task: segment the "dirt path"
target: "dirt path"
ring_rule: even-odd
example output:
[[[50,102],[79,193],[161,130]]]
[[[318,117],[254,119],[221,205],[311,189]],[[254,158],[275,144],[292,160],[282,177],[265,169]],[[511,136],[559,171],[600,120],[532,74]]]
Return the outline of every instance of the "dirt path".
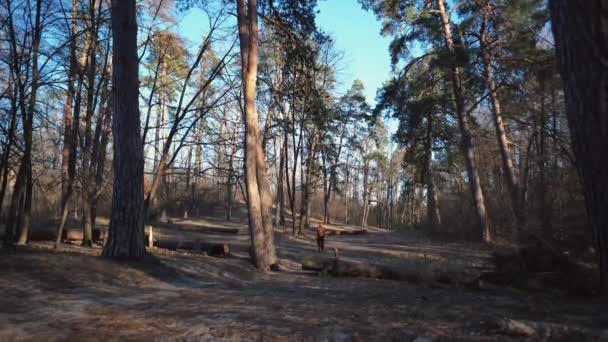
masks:
[[[458,286],[437,286],[431,283],[416,284],[405,282],[321,277],[301,271],[298,263],[303,257],[316,254],[312,236],[295,238],[278,231],[277,239],[284,272],[261,275],[251,267],[247,259],[248,236],[243,222],[227,223],[212,218],[182,221],[158,229],[158,238],[200,239],[210,242],[230,243],[233,257],[215,258],[195,254],[154,249],[146,261],[138,263],[118,263],[97,258],[101,248],[87,249],[68,245],[57,251],[52,249],[50,243],[38,243],[17,251],[0,250],[0,340],[150,340],[159,339],[224,340],[347,341],[352,340],[409,341],[424,335],[439,340],[506,340],[518,338],[496,325],[499,320],[510,319],[535,327],[539,335],[530,339],[593,341],[599,339],[608,322],[605,305],[597,300],[568,298],[555,294],[524,293],[506,289],[480,291]],[[387,264],[411,272],[452,272],[471,277],[487,264],[488,252],[481,246],[457,244],[434,244],[410,232],[396,233],[375,230],[366,236],[330,237],[326,247],[339,249],[341,257]],[[201,233],[206,226],[234,227],[242,229],[238,235],[211,234]]]

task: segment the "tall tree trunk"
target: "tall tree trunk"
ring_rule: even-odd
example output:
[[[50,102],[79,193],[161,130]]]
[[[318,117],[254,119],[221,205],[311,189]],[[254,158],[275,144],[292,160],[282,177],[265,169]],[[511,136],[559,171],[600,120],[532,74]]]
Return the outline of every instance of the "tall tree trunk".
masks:
[[[107,63],[108,56],[106,56],[106,62],[103,68],[103,72],[99,86],[102,88],[99,114],[97,119],[93,141],[90,169],[90,181],[92,185],[89,195],[89,204],[90,235],[92,239],[92,231],[96,225],[97,203],[102,190],[103,180],[103,174],[105,166],[106,149],[111,131],[111,115],[112,105],[110,100],[109,77],[111,65]],[[83,238],[83,244],[86,245],[84,240]]]
[[[287,197],[291,212],[292,224],[292,233],[295,232],[295,215],[294,210],[295,188],[292,188],[290,181],[290,177],[289,169],[290,171],[289,162],[289,148],[288,131],[285,127],[284,131],[283,148],[285,152],[284,161],[284,172],[286,180],[286,187]]]
[[[71,36],[70,67],[69,73],[72,74],[72,80],[68,79],[68,95],[66,99],[66,109],[65,116],[72,115],[73,117],[69,134],[66,126],[66,134],[64,138],[64,150],[62,163],[66,163],[66,149],[67,151],[67,181],[65,187],[65,191],[62,195],[60,218],[56,233],[55,248],[61,243],[63,232],[69,212],[69,203],[74,191],[74,185],[76,174],[77,153],[80,121],[80,116],[82,96],[82,89],[84,81],[84,72],[88,59],[87,53],[88,47],[82,55],[80,63],[76,59],[76,47],[78,7],[78,0],[73,0],[72,5],[72,32]],[[73,83],[77,73],[78,75],[77,86],[74,90]],[[74,208],[75,216],[77,212]],[[70,98],[70,91],[72,94]]]
[[[537,186],[538,206],[542,232],[546,239],[551,239],[552,234],[551,221],[551,216],[548,197],[547,174],[546,166],[547,162],[546,145],[547,114],[546,111],[546,79],[547,75],[545,70],[540,70],[538,73],[539,91],[540,99],[540,113],[538,141],[537,165],[539,174],[539,178]]]
[[[304,160],[300,164],[300,186],[301,190],[300,197],[300,212],[299,217],[298,230],[293,232],[293,234],[301,234],[303,227],[305,216],[305,212],[307,197],[307,192],[306,179],[304,169]],[[302,155],[304,159],[304,154],[302,154]]]
[[[82,246],[92,247],[92,222],[91,213],[92,201],[91,191],[93,180],[91,176],[92,151],[93,147],[92,122],[94,112],[94,106],[96,86],[96,72],[97,66],[96,55],[98,34],[96,12],[97,0],[93,0],[89,12],[90,21],[88,49],[87,78],[86,107],[84,121],[84,145],[82,155],[81,199],[83,207],[83,219],[82,223],[83,229],[83,237]]]
[[[461,146],[464,154],[469,182],[479,224],[483,237],[484,241],[488,242],[492,242],[493,238],[485,205],[484,196],[478,171],[475,159],[475,151],[472,134],[469,125],[469,119],[468,114],[465,108],[465,100],[462,85],[461,73],[460,68],[453,66],[451,72],[451,79],[454,97],[456,104],[456,113],[458,118],[461,137]],[[437,0],[438,9],[441,19],[441,25],[446,46],[453,54],[455,51],[450,24],[450,19],[445,6],[445,0]]]
[[[256,108],[256,85],[259,49],[257,15],[257,0],[249,0],[246,5],[245,0],[236,0],[237,6],[237,14],[241,52],[241,73],[245,106],[244,118],[245,124],[245,171],[249,225],[252,245],[251,254],[252,260],[258,269],[266,272],[277,262],[272,225],[271,208],[272,202],[269,183],[266,172],[265,158],[261,143],[260,130]]]
[[[41,0],[36,0],[36,11],[32,45],[32,78],[29,102],[27,108],[27,112],[24,111],[25,118],[24,123],[24,135],[25,147],[23,157],[23,162],[25,166],[25,189],[23,209],[19,226],[19,236],[16,244],[23,245],[27,244],[31,225],[31,216],[33,189],[32,165],[33,131],[33,120],[36,104],[37,94],[39,86],[39,79],[40,73],[38,67],[38,57],[42,31],[41,16]],[[22,94],[23,98],[26,95]]]
[[[232,217],[233,197],[233,187],[234,169],[233,162],[234,158],[235,148],[233,150],[228,160],[228,174],[227,179],[226,196],[226,200],[227,210],[226,217],[227,221],[231,221]]]
[[[111,219],[106,243],[102,253],[104,257],[127,259],[137,259],[145,256],[144,227],[143,146],[140,132],[141,128],[138,101],[139,94],[137,43],[136,0],[112,0],[113,60],[113,114],[112,124],[114,156],[113,161],[114,175]]]
[[[362,215],[361,226],[367,227],[367,222],[369,210],[369,198],[370,192],[369,179],[368,181],[369,175],[369,165],[370,161],[368,157],[363,157],[365,158],[363,170],[363,210]]]
[[[78,28],[77,24],[78,8],[78,0],[72,0],[72,14],[71,23],[70,46],[70,59],[68,72],[66,100],[64,115],[64,135],[62,159],[62,213],[63,209],[63,203],[68,195],[69,181],[69,160],[71,152],[71,144],[73,125],[73,111],[74,87],[74,81],[76,74],[76,31]]]
[[[200,175],[203,169],[203,153],[204,133],[205,121],[203,118],[198,124],[198,131],[196,134],[196,141],[197,143],[195,161],[195,172],[194,179],[192,183],[191,193],[191,197],[193,200],[193,205],[192,210],[197,217],[198,215],[198,207],[196,198],[196,194],[199,175]]]
[[[483,20],[480,41],[482,58],[484,66],[484,74],[487,87],[490,93],[491,105],[496,131],[496,135],[500,152],[503,172],[504,172],[508,189],[511,199],[511,205],[515,219],[515,225],[513,229],[513,242],[517,241],[518,230],[525,224],[525,217],[522,205],[520,201],[520,187],[513,164],[509,143],[502,116],[502,110],[497,87],[494,80],[492,66],[492,61],[490,53],[488,49],[486,26],[488,19],[488,12],[489,8],[485,8],[483,15]]]
[[[288,186],[288,192],[289,196],[291,213],[292,223],[292,234],[295,235],[297,231],[296,230],[296,176],[298,164],[298,159],[301,146],[302,136],[302,126],[300,129],[298,141],[296,146],[295,134],[296,136],[295,123],[295,119],[293,113],[294,109],[291,110],[292,134],[292,145],[294,156],[292,171],[291,176],[291,187]],[[286,172],[289,176],[289,170],[288,159],[286,159]],[[289,130],[285,130],[286,133]]]
[[[303,159],[301,166],[306,165],[306,170],[305,174],[301,169],[302,183],[302,197],[300,221],[297,234],[301,235],[305,226],[308,230],[310,227],[310,214],[311,208],[312,186],[312,172],[313,164],[316,158],[316,153],[319,136],[316,129],[315,129],[310,139],[311,139],[309,147],[308,157],[305,162]]]
[[[349,207],[350,185],[350,170],[349,168],[350,152],[347,156],[345,167],[345,184],[344,189],[345,187],[344,196],[344,222],[345,224],[349,224]]]
[[[105,169],[107,147],[111,130],[111,114],[113,109],[112,100],[107,98],[108,103],[103,111],[100,119],[102,121],[100,137],[98,141],[98,146],[93,154],[95,162],[94,166],[95,178],[95,182],[94,187],[91,192],[91,206],[90,210],[91,222],[91,226],[95,228],[96,222],[97,206],[99,198],[103,188],[103,176]]]
[[[160,143],[160,132],[161,128],[163,105],[162,100],[160,100],[163,97],[159,94],[159,104],[157,109],[156,118],[154,142],[154,148],[153,167],[153,171],[156,171],[158,167],[160,151],[161,146]]]
[[[608,109],[608,69],[605,64],[608,57],[608,0],[573,1],[567,0],[552,0],[549,2],[553,21],[552,26],[556,44],[558,59],[565,90],[568,119],[577,166],[582,181],[586,203],[587,212],[595,237],[600,273],[602,293],[608,294],[608,209],[608,170],[605,166],[608,147],[608,121],[606,117]]]
[[[0,213],[4,207],[4,199],[8,185],[8,181],[10,168],[9,166],[11,153],[15,138],[15,134],[17,126],[17,90],[12,81],[12,74],[9,78],[9,87],[13,89],[11,98],[10,113],[10,123],[9,128],[7,134],[7,141],[3,152],[2,161],[2,182],[0,188]]]
[[[324,152],[322,155],[323,177],[323,203],[324,207],[323,224],[330,224],[329,211],[329,202],[331,194],[331,188],[330,177],[328,174],[331,172],[328,170],[327,159]]]
[[[425,169],[426,173],[425,176],[427,188],[427,215],[429,223],[433,228],[441,224],[441,218],[437,202],[434,178],[432,158],[433,138],[433,116],[430,112],[427,117],[427,122],[426,151],[425,161],[426,163]]]
[[[352,191],[351,196],[352,199],[351,203],[355,206],[353,210],[352,209],[353,213],[357,211],[361,208],[359,204],[359,179],[360,179],[359,175],[361,168],[361,163],[360,159],[357,159],[357,164],[352,175],[352,185],[351,187]],[[356,216],[353,214],[352,217],[353,221],[355,221]],[[357,219],[359,219],[358,216]]]
[[[22,160],[17,173],[13,190],[7,218],[4,239],[4,245],[14,245],[16,236],[16,229],[18,229],[20,222],[19,218],[22,211],[22,200],[24,195],[25,171],[25,166]]]
[[[282,132],[279,132],[279,143],[280,147],[279,166],[278,170],[277,191],[277,200],[275,220],[275,225],[277,226],[281,225],[285,230],[285,211],[284,188],[284,182],[286,151],[286,145],[284,141]]]

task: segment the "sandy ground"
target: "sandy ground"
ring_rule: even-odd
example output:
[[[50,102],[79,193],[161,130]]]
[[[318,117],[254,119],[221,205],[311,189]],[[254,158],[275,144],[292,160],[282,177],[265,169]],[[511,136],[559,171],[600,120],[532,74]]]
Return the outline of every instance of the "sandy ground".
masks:
[[[247,260],[248,234],[242,213],[233,223],[214,218],[176,220],[155,230],[158,239],[196,239],[230,244],[232,255],[224,259],[181,251],[173,252],[154,248],[145,261],[122,263],[101,259],[99,245],[91,250],[70,244],[54,251],[50,242],[39,242],[17,250],[0,250],[0,341],[26,340],[39,341],[175,340],[336,341],[410,341],[427,337],[433,340],[492,341],[524,338],[502,328],[496,323],[509,319],[534,327],[537,334],[528,340],[598,341],[608,336],[608,317],[605,300],[568,297],[558,293],[530,293],[505,288],[475,289],[462,285],[488,267],[489,251],[480,245],[433,243],[413,232],[389,232],[373,228],[369,234],[354,236],[333,236],[328,238],[326,256],[330,257],[334,247],[339,249],[341,258],[385,264],[406,272],[415,272],[421,275],[419,282],[325,277],[301,270],[299,261],[304,257],[317,255],[312,232],[303,237],[293,237],[277,229],[277,243],[283,271],[267,274],[257,273]],[[459,278],[458,284],[441,284],[428,280],[438,273],[451,274]],[[240,228],[238,235],[204,233],[206,227]]]

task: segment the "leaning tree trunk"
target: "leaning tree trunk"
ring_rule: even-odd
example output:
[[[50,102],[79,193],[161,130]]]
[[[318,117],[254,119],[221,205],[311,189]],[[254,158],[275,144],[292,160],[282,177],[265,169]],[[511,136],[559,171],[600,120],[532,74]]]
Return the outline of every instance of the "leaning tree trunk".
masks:
[[[582,181],[588,217],[595,235],[600,272],[600,284],[603,294],[608,294],[608,209],[608,170],[605,166],[608,147],[608,68],[606,64],[608,59],[608,0],[573,1],[569,0],[550,0],[550,6],[553,22],[552,27],[555,39],[559,63],[564,84],[568,119],[577,166]]]
[[[488,216],[486,210],[483,191],[475,159],[475,151],[472,134],[469,124],[469,119],[465,107],[465,102],[462,84],[461,70],[457,66],[453,66],[451,72],[451,79],[454,97],[456,104],[456,113],[458,118],[461,137],[461,146],[464,154],[466,167],[470,186],[473,199],[480,228],[482,232],[484,241],[491,242],[493,238],[491,234]],[[438,8],[441,19],[441,24],[444,38],[447,47],[451,52],[455,52],[450,25],[450,19],[445,7],[445,0],[437,0]]]
[[[143,144],[140,133],[140,119],[138,101],[139,92],[137,42],[136,0],[112,0],[113,60],[113,115],[112,124],[114,157],[113,162],[114,175],[112,205],[112,211],[108,233],[107,240],[102,253],[103,257],[109,257],[125,259],[139,259],[145,255],[144,228]]]
[[[488,10],[484,11],[484,17],[480,41],[482,58],[484,66],[484,74],[487,87],[489,91],[496,132],[496,137],[498,142],[503,170],[505,174],[506,181],[511,200],[511,205],[516,223],[512,233],[514,242],[517,242],[518,231],[525,222],[525,216],[520,197],[521,188],[516,175],[504,122],[502,116],[502,109],[498,93],[498,88],[494,80],[491,57],[488,46],[485,27],[488,19]]]
[[[249,225],[252,245],[251,254],[252,260],[258,269],[265,271],[269,270],[276,262],[276,255],[272,227],[271,207],[272,203],[269,183],[266,173],[264,153],[262,148],[258,116],[256,109],[256,85],[259,47],[258,38],[257,11],[257,0],[249,0],[246,5],[244,0],[237,0],[237,14],[241,55],[242,80],[245,106],[244,118],[245,124],[245,161],[244,165],[246,182]]]

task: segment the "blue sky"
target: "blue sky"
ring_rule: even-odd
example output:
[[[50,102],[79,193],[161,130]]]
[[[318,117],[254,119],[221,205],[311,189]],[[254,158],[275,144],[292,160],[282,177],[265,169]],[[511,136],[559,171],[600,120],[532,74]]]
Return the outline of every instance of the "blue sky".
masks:
[[[344,54],[344,58],[339,76],[342,91],[347,90],[355,79],[360,79],[366,87],[366,96],[369,103],[374,103],[376,91],[389,76],[390,72],[390,60],[388,49],[390,42],[390,38],[382,37],[380,33],[381,25],[372,13],[364,11],[356,0],[320,0],[319,5],[319,13],[317,19],[318,26],[326,32],[331,34],[335,41],[335,47]]]
[[[338,74],[339,87],[337,92],[345,93],[357,78],[364,82],[367,101],[374,105],[376,91],[389,76],[390,72],[390,58],[388,52],[388,48],[391,38],[381,37],[380,32],[381,25],[372,13],[364,11],[356,0],[319,0],[319,13],[317,17],[317,25],[324,31],[332,35],[335,42],[335,48],[344,55]],[[183,14],[177,28],[191,42],[193,49],[198,46],[204,33],[208,31],[208,22],[204,14],[199,9],[193,9]]]

